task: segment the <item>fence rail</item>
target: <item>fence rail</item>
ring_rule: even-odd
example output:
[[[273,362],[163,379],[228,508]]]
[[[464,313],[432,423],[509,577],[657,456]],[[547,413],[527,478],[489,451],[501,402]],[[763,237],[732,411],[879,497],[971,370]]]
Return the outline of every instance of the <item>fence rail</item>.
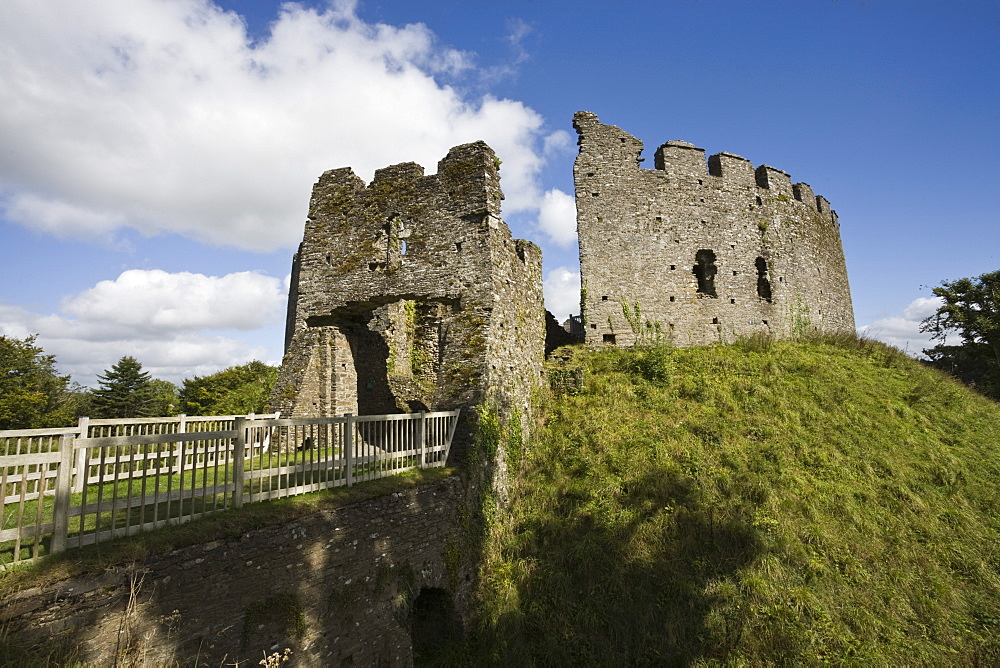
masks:
[[[186,521],[243,504],[294,495],[384,477],[417,468],[444,466],[460,415],[458,410],[446,412],[317,418],[282,418],[278,415],[159,418],[140,420],[82,420],[73,428],[0,431],[0,568],[65,550]]]

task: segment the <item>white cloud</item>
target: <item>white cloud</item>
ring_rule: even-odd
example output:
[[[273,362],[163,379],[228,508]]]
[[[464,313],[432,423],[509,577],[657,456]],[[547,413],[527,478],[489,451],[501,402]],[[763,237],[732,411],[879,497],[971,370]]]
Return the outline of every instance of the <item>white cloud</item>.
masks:
[[[543,290],[546,309],[552,313],[561,324],[571,314],[579,314],[580,308],[580,273],[565,267],[558,267],[549,271],[543,282]]]
[[[483,138],[502,158],[506,212],[535,209],[543,199],[537,183],[546,144],[540,115],[519,102],[488,97],[469,99],[444,81],[470,69],[468,55],[439,45],[431,31],[420,23],[401,27],[364,23],[354,14],[354,3],[340,1],[319,12],[293,3],[283,5],[267,37],[252,43],[240,18],[205,0],[145,0],[54,3],[14,0],[0,4],[0,146],[0,210],[9,219],[49,233],[78,238],[107,237],[124,225],[148,234],[170,231],[198,240],[257,250],[293,245],[299,239],[311,184],[326,169],[350,165],[366,180],[380,167],[413,159],[432,171],[451,146]],[[561,145],[561,135],[546,143]]]
[[[943,303],[943,299],[939,297],[934,297],[930,298],[918,298],[912,302],[904,309],[903,314],[904,318],[910,321],[920,321],[934,314]]]
[[[543,143],[543,152],[546,156],[569,153],[574,150],[575,144],[569,132],[562,130],[557,130],[546,136]]]
[[[903,350],[913,356],[922,357],[922,351],[934,345],[930,333],[923,333],[919,331],[920,324],[923,319],[932,314],[943,301],[939,298],[917,298],[904,308],[902,316],[893,316],[877,320],[869,324],[858,327],[859,334],[887,343]]]
[[[70,374],[80,384],[93,385],[96,377],[125,355],[135,356],[153,376],[178,383],[185,378],[212,373],[222,368],[256,359],[267,361],[268,349],[224,334],[234,330],[246,331],[279,324],[284,298],[282,280],[249,272],[242,272],[216,277],[184,272],[173,274],[158,270],[131,270],[122,273],[115,281],[103,281],[63,302],[62,313],[41,315],[16,306],[0,304],[0,334],[20,338],[37,332],[39,343],[46,353],[56,355],[61,372]]]
[[[575,198],[557,189],[551,189],[545,193],[541,200],[538,221],[539,228],[556,244],[565,247],[573,243],[577,237]]]
[[[213,277],[185,272],[171,274],[160,270],[130,270],[122,273],[115,281],[103,281],[64,302],[62,311],[83,321],[102,324],[109,331],[119,334],[126,331],[145,338],[161,337],[166,333],[206,329],[221,330],[249,330],[258,328],[279,316],[285,297],[281,280],[251,272],[239,272],[220,277]]]

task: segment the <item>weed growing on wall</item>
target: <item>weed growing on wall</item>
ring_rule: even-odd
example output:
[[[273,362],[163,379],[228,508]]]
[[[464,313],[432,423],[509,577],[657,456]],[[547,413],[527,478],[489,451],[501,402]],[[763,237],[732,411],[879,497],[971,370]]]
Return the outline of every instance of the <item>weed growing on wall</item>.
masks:
[[[643,320],[642,313],[639,301],[635,301],[630,309],[627,299],[622,299],[621,303],[624,317],[634,336],[633,342],[635,346],[661,345],[665,340],[660,321]],[[609,329],[613,329],[609,316]]]
[[[805,303],[801,294],[796,294],[796,303],[790,307],[790,314],[791,331],[794,338],[804,338],[810,335],[813,331],[812,322],[809,305]]]

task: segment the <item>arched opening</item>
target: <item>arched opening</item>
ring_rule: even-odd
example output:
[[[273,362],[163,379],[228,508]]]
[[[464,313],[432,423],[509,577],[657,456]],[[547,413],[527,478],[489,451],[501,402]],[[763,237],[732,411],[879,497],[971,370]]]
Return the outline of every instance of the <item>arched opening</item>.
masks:
[[[411,622],[411,639],[413,650],[413,660],[416,665],[436,665],[450,653],[463,639],[464,634],[461,621],[449,592],[441,588],[423,588],[413,603]]]
[[[717,268],[715,264],[716,256],[712,250],[706,249],[702,249],[696,252],[696,263],[693,268],[693,272],[697,279],[697,292],[711,297],[717,296],[714,284],[714,279],[717,272]]]
[[[772,295],[770,282],[768,274],[768,269],[766,259],[759,256],[756,259],[755,264],[757,272],[757,293],[760,298],[764,299],[768,302],[772,302]]]

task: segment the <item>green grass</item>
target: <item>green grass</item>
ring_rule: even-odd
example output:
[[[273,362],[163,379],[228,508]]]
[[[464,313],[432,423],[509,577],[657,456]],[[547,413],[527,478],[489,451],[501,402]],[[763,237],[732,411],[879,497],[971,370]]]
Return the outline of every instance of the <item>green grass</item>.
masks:
[[[479,620],[461,660],[478,665],[788,664],[937,665],[996,665],[1000,660],[1000,406],[886,346],[845,336],[790,342],[751,338],[730,346],[579,352],[566,365],[582,368],[580,387],[550,399],[545,420],[527,451],[513,488],[510,513],[493,521],[479,580]]]

